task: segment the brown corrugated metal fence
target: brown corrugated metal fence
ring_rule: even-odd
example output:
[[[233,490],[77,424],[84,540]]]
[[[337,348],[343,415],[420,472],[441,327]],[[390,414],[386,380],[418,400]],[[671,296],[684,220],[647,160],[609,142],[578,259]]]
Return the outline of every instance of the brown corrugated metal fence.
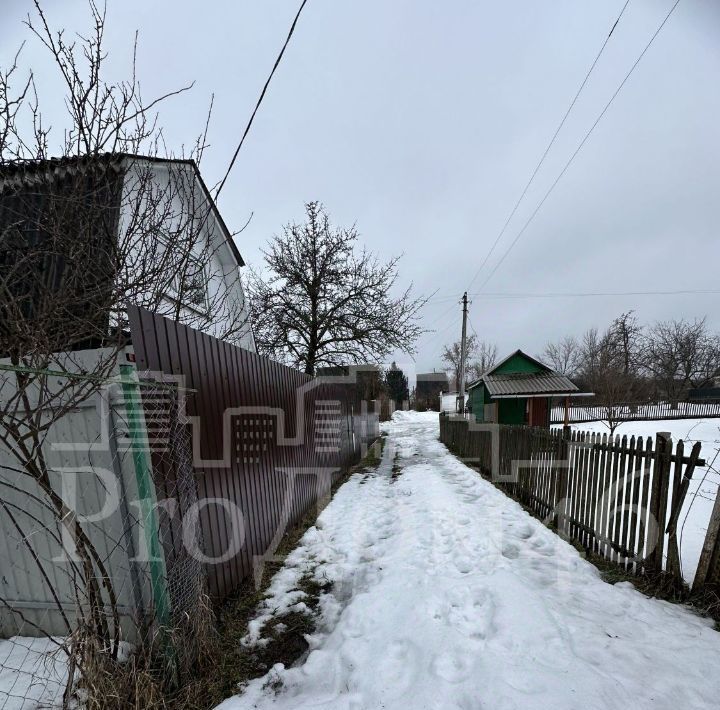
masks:
[[[220,599],[232,593],[254,570],[254,558],[266,554],[283,531],[285,522],[292,524],[329,491],[330,485],[347,466],[360,459],[362,445],[375,437],[375,414],[362,414],[352,383],[345,378],[314,378],[245,350],[139,308],[129,309],[132,341],[140,377],[180,378],[179,385],[188,394],[183,399],[193,442],[193,464],[198,485],[199,517],[205,556],[219,559],[237,540],[233,537],[239,529],[245,540],[236,553],[222,562],[205,564],[211,596]],[[159,496],[172,472],[161,465],[153,466]]]

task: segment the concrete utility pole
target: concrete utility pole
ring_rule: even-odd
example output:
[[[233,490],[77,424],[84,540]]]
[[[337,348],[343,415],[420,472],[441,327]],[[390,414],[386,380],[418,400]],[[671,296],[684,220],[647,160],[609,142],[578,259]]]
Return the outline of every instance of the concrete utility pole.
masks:
[[[460,361],[458,391],[457,407],[456,408],[458,413],[464,413],[465,405],[465,372],[466,350],[467,306],[467,292],[464,292],[462,301],[463,311]]]

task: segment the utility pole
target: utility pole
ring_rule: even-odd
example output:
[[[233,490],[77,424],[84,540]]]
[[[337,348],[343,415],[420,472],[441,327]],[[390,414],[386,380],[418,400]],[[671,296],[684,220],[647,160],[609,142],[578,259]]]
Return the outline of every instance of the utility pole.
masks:
[[[463,414],[465,409],[465,382],[466,342],[467,316],[467,292],[464,292],[462,301],[463,311],[460,359],[458,391],[457,408],[458,413]]]

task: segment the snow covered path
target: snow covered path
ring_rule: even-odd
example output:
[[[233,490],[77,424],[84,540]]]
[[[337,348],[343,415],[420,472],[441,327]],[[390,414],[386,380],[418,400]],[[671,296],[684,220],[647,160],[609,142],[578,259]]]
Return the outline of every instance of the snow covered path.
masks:
[[[332,579],[334,588],[321,601],[322,622],[305,662],[292,669],[276,666],[267,677],[251,682],[245,693],[220,705],[223,710],[250,708],[325,708],[355,710],[397,709],[492,710],[647,708],[671,710],[717,708],[720,696],[720,632],[683,607],[645,598],[628,584],[608,585],[579,554],[452,455],[439,443],[437,415],[398,413],[388,429],[388,443],[380,469],[368,476],[357,475],[344,485],[273,581],[268,608],[289,609],[302,602],[293,588],[300,575],[311,571],[318,580]],[[402,468],[392,478],[393,462]]]

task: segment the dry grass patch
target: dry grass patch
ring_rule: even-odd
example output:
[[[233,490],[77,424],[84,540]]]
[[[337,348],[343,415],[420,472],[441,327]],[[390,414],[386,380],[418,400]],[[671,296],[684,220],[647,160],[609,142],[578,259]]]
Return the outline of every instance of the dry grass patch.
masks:
[[[258,615],[258,607],[267,597],[266,591],[272,578],[309,528],[314,525],[320,510],[312,508],[300,521],[285,533],[272,560],[265,564],[259,589],[248,579],[233,597],[214,612],[207,600],[180,633],[166,630],[163,642],[159,639],[122,661],[111,661],[99,653],[95,662],[83,660],[83,676],[75,692],[83,707],[93,710],[208,710],[239,691],[247,681],[264,676],[277,662],[290,666],[299,661],[308,651],[307,636],[316,630],[320,597],[331,590],[331,584],[318,582],[308,574],[298,582],[297,589],[305,593],[303,600],[310,612],[292,611],[272,617],[265,626],[263,634],[270,641],[264,646],[245,647],[239,642],[248,632],[248,623]],[[380,464],[386,438],[381,437],[370,448],[366,457],[337,480],[331,490],[331,496],[354,474],[373,471]],[[269,677],[268,688],[279,693],[278,680]]]
[[[208,699],[213,699],[203,707],[210,708],[237,692],[250,680],[263,676],[278,662],[290,667],[302,659],[309,648],[305,637],[316,630],[320,597],[332,589],[331,582],[318,582],[309,573],[302,577],[296,588],[304,593],[303,603],[309,608],[309,612],[292,611],[274,616],[263,627],[263,638],[270,640],[265,646],[244,647],[239,640],[248,634],[248,623],[257,616],[259,606],[267,597],[266,591],[274,574],[283,566],[284,560],[297,546],[303,535],[314,524],[320,511],[313,508],[292,528],[285,533],[271,561],[266,563],[258,590],[249,579],[236,596],[225,604],[219,614],[218,626],[220,630],[218,650],[213,678],[208,680]],[[386,437],[381,437],[369,450],[367,456],[358,464],[347,471],[332,487],[332,495],[354,474],[371,472],[380,464]],[[276,682],[270,677],[268,683]]]

